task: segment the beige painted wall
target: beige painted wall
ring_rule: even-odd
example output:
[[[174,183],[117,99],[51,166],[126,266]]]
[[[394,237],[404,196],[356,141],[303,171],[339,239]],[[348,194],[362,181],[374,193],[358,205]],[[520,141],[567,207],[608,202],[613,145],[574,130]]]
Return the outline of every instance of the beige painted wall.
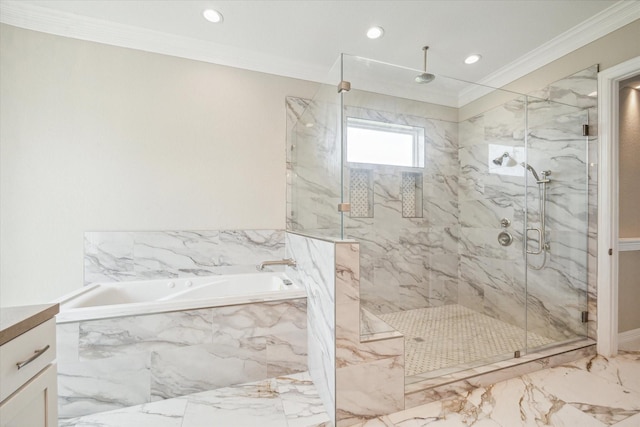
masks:
[[[178,230],[285,228],[285,95],[312,98],[318,84],[304,81],[72,39],[0,25],[0,306],[47,302],[82,285],[84,230]]]
[[[284,228],[285,186],[285,127],[284,96],[312,97],[317,87],[314,83],[61,37],[0,25],[0,306],[46,302],[82,285],[82,232],[89,230],[219,229],[230,228]],[[514,82],[508,88],[526,93],[598,62],[604,69],[640,54],[640,21],[636,21]]]
[[[640,19],[631,23],[548,64],[526,75],[503,87],[504,89],[523,94],[527,94],[546,86],[551,83],[599,63],[599,70],[602,71],[630,59],[640,56],[640,29]],[[513,98],[512,94],[497,92],[474,101],[461,108],[459,116],[460,120],[464,120],[488,110]]]
[[[640,90],[627,87],[620,90],[619,162],[619,237],[640,238]],[[640,328],[640,250],[631,252],[619,252],[619,333]]]

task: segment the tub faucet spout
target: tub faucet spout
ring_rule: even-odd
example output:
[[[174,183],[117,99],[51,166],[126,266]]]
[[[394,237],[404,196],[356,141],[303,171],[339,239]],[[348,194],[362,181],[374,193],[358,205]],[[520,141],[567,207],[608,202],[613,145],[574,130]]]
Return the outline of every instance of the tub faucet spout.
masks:
[[[263,271],[266,266],[281,265],[285,265],[294,268],[296,267],[296,261],[290,258],[285,259],[270,261],[266,261],[262,262],[256,266],[257,270],[259,271]]]

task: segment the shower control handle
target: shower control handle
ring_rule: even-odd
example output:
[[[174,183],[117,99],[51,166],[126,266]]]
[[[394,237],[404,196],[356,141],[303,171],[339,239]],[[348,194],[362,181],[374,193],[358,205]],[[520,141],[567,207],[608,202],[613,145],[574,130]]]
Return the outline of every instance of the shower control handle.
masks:
[[[498,241],[501,246],[509,246],[512,244],[513,240],[513,236],[507,231],[503,231],[498,234]]]
[[[543,234],[540,228],[529,228],[527,229],[526,242],[527,250],[525,251],[529,254],[537,255],[542,253],[544,249],[545,244],[542,241]],[[537,251],[533,251],[528,249],[529,236],[529,231],[536,231],[538,235],[537,242],[538,240],[538,249]]]

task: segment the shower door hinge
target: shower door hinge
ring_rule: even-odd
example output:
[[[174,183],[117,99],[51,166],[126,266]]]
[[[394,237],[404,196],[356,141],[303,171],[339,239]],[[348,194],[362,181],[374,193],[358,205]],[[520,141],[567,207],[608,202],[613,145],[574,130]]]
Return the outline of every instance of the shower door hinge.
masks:
[[[609,248],[608,253],[609,256],[612,256],[613,255],[613,251],[612,248]]]
[[[583,323],[587,323],[588,321],[588,312],[586,311],[582,311],[581,314],[581,322]]]
[[[351,87],[351,83],[348,81],[341,81],[338,85],[338,93],[340,93],[344,91],[350,91]]]
[[[341,212],[350,212],[351,210],[351,208],[350,203],[339,203],[338,206],[338,211]]]
[[[589,133],[589,125],[587,124],[583,124],[582,127],[582,136],[590,136]]]
[[[521,357],[521,353],[520,350],[516,350],[514,353],[514,358],[519,358]]]

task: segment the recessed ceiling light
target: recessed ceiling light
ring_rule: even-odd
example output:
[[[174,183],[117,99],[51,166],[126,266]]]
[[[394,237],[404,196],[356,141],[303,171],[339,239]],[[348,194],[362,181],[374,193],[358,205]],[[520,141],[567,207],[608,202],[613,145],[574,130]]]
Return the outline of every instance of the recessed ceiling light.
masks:
[[[367,33],[367,37],[371,39],[377,39],[383,36],[384,32],[383,28],[379,26],[375,26],[368,29]]]
[[[473,64],[477,62],[481,59],[481,55],[479,54],[472,54],[468,56],[464,61],[465,64]]]
[[[208,21],[214,23],[220,23],[223,21],[223,17],[221,13],[215,10],[211,9],[205,9],[203,13],[204,18]]]

